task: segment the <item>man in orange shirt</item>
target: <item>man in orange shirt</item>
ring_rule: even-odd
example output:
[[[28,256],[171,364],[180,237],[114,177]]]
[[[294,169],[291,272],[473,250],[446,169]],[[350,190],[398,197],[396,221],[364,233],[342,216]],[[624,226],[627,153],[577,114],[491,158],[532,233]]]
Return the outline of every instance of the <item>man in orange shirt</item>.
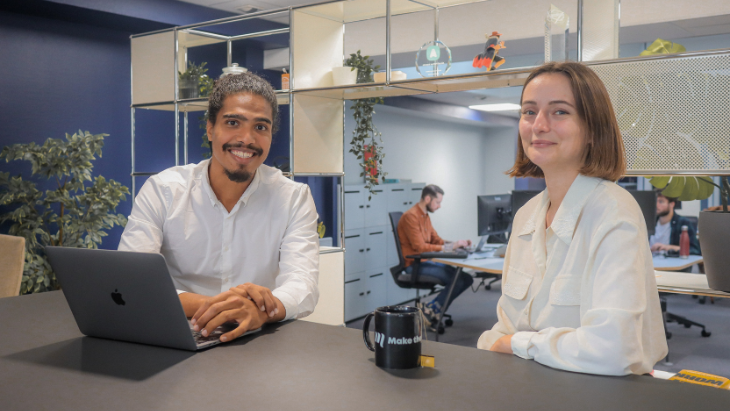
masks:
[[[421,200],[402,215],[397,228],[402,250],[403,256],[436,251],[450,251],[472,245],[470,240],[461,240],[454,242],[446,242],[439,236],[432,226],[428,213],[433,213],[441,207],[444,191],[436,185],[428,185],[422,190]],[[434,325],[443,307],[447,307],[455,298],[472,285],[474,279],[469,275],[462,272],[455,285],[450,300],[446,302],[449,287],[456,273],[456,268],[444,264],[427,261],[421,261],[419,278],[428,277],[436,278],[446,285],[439,295],[424,307],[424,312]],[[406,259],[406,273],[413,274],[413,259]]]

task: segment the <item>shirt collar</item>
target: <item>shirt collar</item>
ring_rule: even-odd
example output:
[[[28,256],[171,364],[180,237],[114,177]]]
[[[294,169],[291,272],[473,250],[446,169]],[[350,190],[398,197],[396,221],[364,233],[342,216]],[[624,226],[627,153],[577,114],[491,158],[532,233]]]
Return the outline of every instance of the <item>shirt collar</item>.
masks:
[[[584,176],[579,174],[571,185],[559,208],[551,225],[551,229],[558,238],[566,244],[570,244],[580,215],[590,195],[601,182],[601,178],[590,177]],[[518,235],[532,234],[537,228],[537,223],[545,221],[545,217],[549,203],[548,189],[543,191],[540,204],[535,210],[530,218]]]
[[[211,158],[205,161],[205,165],[202,169],[202,184],[212,206],[214,206],[220,202],[211,187],[209,177],[209,165]],[[257,189],[260,184],[262,171],[261,170],[262,167],[258,167],[250,184],[239,199],[237,203],[241,203],[245,206],[248,200]]]

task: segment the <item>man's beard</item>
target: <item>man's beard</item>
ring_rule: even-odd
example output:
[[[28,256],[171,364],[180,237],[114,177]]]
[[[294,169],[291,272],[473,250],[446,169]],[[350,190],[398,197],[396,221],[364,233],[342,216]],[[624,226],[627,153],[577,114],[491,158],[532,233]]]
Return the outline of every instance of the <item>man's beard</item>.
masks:
[[[429,204],[426,205],[426,209],[429,213],[433,213],[434,211],[431,207],[431,205]]]
[[[664,210],[666,211],[659,212],[657,213],[657,217],[663,217],[668,215],[669,214],[669,210]]]
[[[250,181],[252,177],[252,173],[247,170],[239,170],[231,171],[225,168],[224,167],[224,171],[230,181],[237,183],[244,183]],[[259,156],[263,155],[263,149],[253,144],[253,143],[246,145],[242,143],[230,144],[231,143],[226,143],[221,147],[224,152],[230,149],[235,148],[246,148],[254,151]]]
[[[248,182],[252,178],[252,174],[249,171],[245,170],[230,171],[224,168],[224,171],[230,181],[237,183],[241,183]]]

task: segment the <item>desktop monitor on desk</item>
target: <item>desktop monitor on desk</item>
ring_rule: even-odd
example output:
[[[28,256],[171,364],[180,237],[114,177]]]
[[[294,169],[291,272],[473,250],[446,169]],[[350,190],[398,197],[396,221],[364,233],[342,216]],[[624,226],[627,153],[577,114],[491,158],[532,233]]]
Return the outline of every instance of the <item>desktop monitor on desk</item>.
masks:
[[[512,220],[510,212],[511,202],[511,197],[508,193],[501,195],[484,195],[478,196],[478,235],[481,236],[501,234],[508,232]]]
[[[648,234],[651,235],[655,234],[656,220],[657,191],[652,190],[640,191],[638,190],[626,190],[631,193],[641,208],[647,227]]]
[[[537,190],[513,190],[511,196],[512,197],[511,204],[512,216],[514,217],[519,209],[523,206],[530,200],[534,197],[543,191]]]

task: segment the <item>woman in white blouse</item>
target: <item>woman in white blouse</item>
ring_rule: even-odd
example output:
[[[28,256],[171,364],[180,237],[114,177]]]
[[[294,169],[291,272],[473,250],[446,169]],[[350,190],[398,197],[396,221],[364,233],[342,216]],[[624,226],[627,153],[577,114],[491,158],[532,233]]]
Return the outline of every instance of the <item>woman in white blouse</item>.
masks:
[[[556,368],[577,372],[612,375],[651,373],[654,364],[668,353],[645,221],[639,206],[629,193],[614,183],[625,173],[624,147],[614,112],[605,86],[593,71],[578,62],[547,63],[534,70],[527,79],[522,94],[517,161],[509,172],[512,177],[545,177],[547,189],[531,200],[516,213],[504,263],[503,292],[497,307],[498,322],[479,338],[478,348],[517,355]]]

